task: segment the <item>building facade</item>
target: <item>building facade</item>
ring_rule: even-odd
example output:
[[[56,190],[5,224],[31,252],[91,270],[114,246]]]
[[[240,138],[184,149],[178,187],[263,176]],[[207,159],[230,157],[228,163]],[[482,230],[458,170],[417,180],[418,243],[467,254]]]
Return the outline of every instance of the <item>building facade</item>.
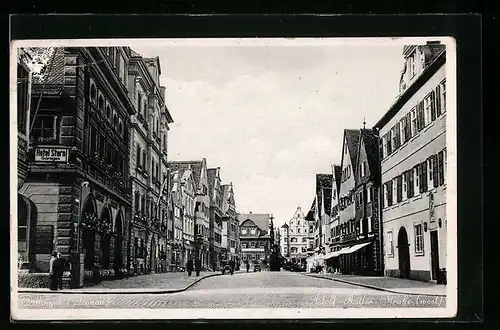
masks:
[[[204,158],[199,161],[169,161],[168,166],[170,171],[192,170],[196,190],[195,209],[194,235],[195,243],[195,260],[198,259],[201,261],[201,266],[204,270],[209,268],[209,249],[210,227],[210,199],[208,185],[208,177],[206,159]]]
[[[207,170],[210,202],[210,218],[209,229],[210,233],[209,244],[210,267],[214,270],[218,269],[224,257],[222,251],[222,240],[223,218],[222,206],[223,200],[223,193],[220,175],[220,167],[215,168],[211,168]]]
[[[238,213],[237,215],[240,225],[241,260],[255,263],[264,262],[269,260],[270,250],[270,239],[269,228],[271,217],[269,214],[255,214],[251,213],[243,214]]]
[[[234,192],[233,185],[232,183],[222,186],[224,195],[223,202],[223,231],[222,246],[225,251],[225,259],[234,260],[238,266],[240,262],[240,252],[239,229],[239,224],[236,215],[236,210]]]
[[[29,267],[32,272],[48,272],[51,251],[58,250],[70,263],[65,276],[65,283],[80,288],[84,282],[120,276],[127,271],[127,250],[128,228],[131,216],[131,198],[129,181],[130,137],[130,116],[135,115],[136,110],[128,95],[127,69],[130,58],[130,49],[126,47],[54,48],[43,79],[32,80],[32,107],[37,107],[33,117],[33,128],[30,134],[29,172],[18,192],[26,198],[25,209],[20,211],[30,215],[28,231],[32,233],[27,244],[34,247],[28,253]],[[48,48],[38,48],[34,52],[45,52]]]
[[[298,206],[292,218],[288,222],[288,230],[289,252],[287,258],[290,262],[295,263],[300,263],[304,262],[307,257],[308,239],[308,223],[305,219],[304,215],[300,206]]]
[[[446,207],[447,165],[446,154],[446,55],[445,46],[436,42],[429,42],[424,45],[415,45],[405,46],[403,52],[405,63],[401,77],[399,98],[375,126],[381,138],[381,178],[383,186],[382,200],[384,257],[386,275],[427,281],[434,280],[439,282],[445,268],[447,256],[446,249],[447,226]]]
[[[169,126],[173,121],[165,103],[165,88],[159,82],[161,71],[160,63],[158,58],[144,58],[132,50],[128,68],[128,89],[130,97],[136,109],[136,114],[131,117],[130,174],[132,181],[132,194],[133,198],[132,209],[133,215],[130,230],[130,251],[129,266],[135,274],[141,274],[166,271],[167,267],[166,255],[170,253],[171,246],[168,240],[167,200],[160,191],[166,174],[164,165],[167,161],[167,139]]]
[[[188,169],[183,171],[181,180],[183,207],[183,244],[184,266],[189,259],[194,260],[195,258],[195,221],[196,187],[192,169]]]
[[[288,260],[289,260],[290,256],[290,242],[289,231],[289,227],[287,223],[284,223],[280,228],[280,236],[279,234],[280,240],[280,248],[281,256],[282,256]]]

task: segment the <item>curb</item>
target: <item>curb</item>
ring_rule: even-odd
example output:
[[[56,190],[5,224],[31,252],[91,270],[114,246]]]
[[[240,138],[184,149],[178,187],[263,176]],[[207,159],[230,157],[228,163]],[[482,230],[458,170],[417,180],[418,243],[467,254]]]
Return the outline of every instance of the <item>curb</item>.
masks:
[[[423,296],[430,296],[447,297],[447,295],[439,294],[427,293],[407,292],[401,291],[397,291],[380,287],[370,285],[339,279],[329,278],[311,274],[307,274],[301,273],[306,276],[335,281],[347,284],[363,287],[373,289],[375,290],[388,292],[398,294],[414,295]]]
[[[26,293],[49,294],[166,294],[177,293],[185,291],[202,280],[208,278],[223,275],[220,273],[206,275],[197,279],[183,288],[175,289],[161,290],[155,289],[149,290],[137,291],[137,289],[129,289],[132,291],[127,291],[120,289],[95,290],[89,291],[78,289],[70,289],[66,291],[41,291],[38,289],[32,289],[28,288],[18,289],[16,293]]]

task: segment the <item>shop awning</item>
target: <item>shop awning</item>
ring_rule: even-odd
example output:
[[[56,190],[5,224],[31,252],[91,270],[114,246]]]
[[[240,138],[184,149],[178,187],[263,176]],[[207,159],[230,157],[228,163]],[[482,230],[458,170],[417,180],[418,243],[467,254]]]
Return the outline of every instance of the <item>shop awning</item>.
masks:
[[[349,254],[354,252],[358,250],[371,243],[372,242],[365,242],[367,243],[358,244],[350,247],[344,251],[341,250],[342,253],[339,254]]]
[[[325,259],[329,259],[333,257],[337,257],[342,254],[346,253],[350,248],[349,247],[345,247],[337,251],[331,252],[329,254],[328,253],[326,258],[325,256]]]

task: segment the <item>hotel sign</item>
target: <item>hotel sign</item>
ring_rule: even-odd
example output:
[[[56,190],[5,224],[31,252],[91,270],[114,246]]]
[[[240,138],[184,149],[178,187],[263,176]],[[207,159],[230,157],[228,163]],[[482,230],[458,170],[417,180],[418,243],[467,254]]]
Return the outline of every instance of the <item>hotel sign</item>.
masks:
[[[64,148],[57,148],[41,147],[35,149],[35,162],[61,162],[65,163],[68,162],[68,149]]]

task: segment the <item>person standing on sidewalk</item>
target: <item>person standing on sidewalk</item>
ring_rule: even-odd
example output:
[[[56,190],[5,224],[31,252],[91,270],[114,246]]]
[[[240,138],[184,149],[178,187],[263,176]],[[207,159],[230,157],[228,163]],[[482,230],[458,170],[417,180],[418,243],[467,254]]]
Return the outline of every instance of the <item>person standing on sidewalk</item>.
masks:
[[[56,280],[56,289],[61,290],[62,290],[62,281],[64,270],[64,260],[60,252],[58,252],[56,258],[53,263],[53,275]]]
[[[195,268],[196,276],[199,276],[201,268],[201,261],[198,257],[195,261]]]
[[[188,260],[186,265],[187,273],[188,271],[188,276],[191,276],[193,269],[193,262],[191,258],[189,259]]]
[[[248,261],[248,260],[245,261],[246,267],[246,271],[248,274],[250,266],[250,265]]]
[[[235,267],[235,261],[231,259],[229,263],[230,269],[230,274],[233,275]]]
[[[52,254],[52,256],[49,262],[49,270],[50,282],[49,286],[50,290],[57,290],[58,286],[57,283],[57,278],[54,271],[54,263],[57,259],[57,253],[55,250]]]

